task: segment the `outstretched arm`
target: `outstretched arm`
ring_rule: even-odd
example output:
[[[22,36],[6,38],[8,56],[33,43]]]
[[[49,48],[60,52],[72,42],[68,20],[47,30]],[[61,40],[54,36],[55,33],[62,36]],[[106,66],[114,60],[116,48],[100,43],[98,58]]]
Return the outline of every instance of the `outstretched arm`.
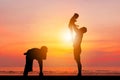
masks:
[[[79,26],[74,24],[73,28],[76,33],[80,30],[77,28]]]

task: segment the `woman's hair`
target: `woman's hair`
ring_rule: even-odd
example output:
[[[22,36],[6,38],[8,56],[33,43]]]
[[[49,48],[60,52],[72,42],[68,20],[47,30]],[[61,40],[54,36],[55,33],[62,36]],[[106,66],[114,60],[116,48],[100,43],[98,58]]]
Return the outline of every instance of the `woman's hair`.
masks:
[[[42,59],[45,60],[47,56],[47,54],[48,48],[46,46],[42,46],[40,50],[41,50],[42,55]]]
[[[42,46],[41,49],[42,52],[47,52],[48,48],[46,46]]]

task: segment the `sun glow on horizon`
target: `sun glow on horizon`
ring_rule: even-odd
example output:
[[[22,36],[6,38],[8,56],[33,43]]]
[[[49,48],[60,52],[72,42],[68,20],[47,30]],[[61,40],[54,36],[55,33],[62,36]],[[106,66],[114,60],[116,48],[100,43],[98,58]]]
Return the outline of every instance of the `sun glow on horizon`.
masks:
[[[61,33],[61,40],[66,43],[72,43],[73,39],[71,34],[69,30],[67,30]]]

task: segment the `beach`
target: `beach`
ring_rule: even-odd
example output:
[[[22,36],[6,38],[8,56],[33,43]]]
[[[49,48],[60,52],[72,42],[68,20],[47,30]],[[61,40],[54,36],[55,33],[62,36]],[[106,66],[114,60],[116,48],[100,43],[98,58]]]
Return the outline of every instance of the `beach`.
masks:
[[[109,67],[103,68],[99,67],[97,68],[91,67],[93,68],[83,68],[82,72],[82,76],[120,76],[120,69],[119,67],[115,68],[117,67]],[[44,77],[45,76],[76,76],[77,74],[77,68],[75,67],[47,67],[43,68]],[[21,76],[23,75],[24,67],[1,67],[0,70],[0,76]],[[32,72],[29,72],[28,76],[38,76],[39,74],[39,69],[38,67],[34,67]]]

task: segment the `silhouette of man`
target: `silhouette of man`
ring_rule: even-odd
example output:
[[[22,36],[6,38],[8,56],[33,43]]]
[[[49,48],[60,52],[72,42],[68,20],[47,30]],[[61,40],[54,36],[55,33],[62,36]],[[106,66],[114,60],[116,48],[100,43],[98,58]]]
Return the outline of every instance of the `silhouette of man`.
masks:
[[[26,55],[26,62],[24,70],[23,76],[28,76],[28,72],[32,71],[33,61],[35,59],[38,61],[39,65],[39,67],[40,71],[39,76],[43,76],[43,70],[42,72],[43,68],[43,60],[45,60],[47,55],[48,48],[46,46],[42,46],[39,50],[39,48],[34,48],[30,49],[25,53],[23,54]]]
[[[78,25],[75,24],[76,20],[79,16],[76,12],[71,19],[69,25],[69,27],[71,31],[74,30],[76,34],[73,44],[74,50],[74,58],[77,64],[78,70],[78,76],[81,76],[82,72],[82,65],[80,60],[81,48],[81,44],[83,36],[83,34],[87,32],[87,28],[86,27],[82,27],[78,29]]]

